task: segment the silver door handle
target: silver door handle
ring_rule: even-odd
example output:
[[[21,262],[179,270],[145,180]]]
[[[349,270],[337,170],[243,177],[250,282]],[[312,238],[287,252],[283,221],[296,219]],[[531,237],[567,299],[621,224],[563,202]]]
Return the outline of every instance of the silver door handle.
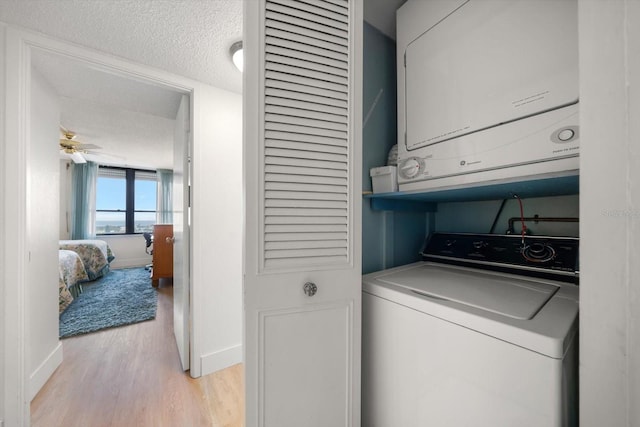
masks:
[[[175,243],[175,238],[171,236],[167,236],[165,239],[166,243],[171,244]]]
[[[310,297],[314,296],[317,292],[317,287],[314,283],[310,282],[306,282],[303,287],[303,290],[306,295]]]

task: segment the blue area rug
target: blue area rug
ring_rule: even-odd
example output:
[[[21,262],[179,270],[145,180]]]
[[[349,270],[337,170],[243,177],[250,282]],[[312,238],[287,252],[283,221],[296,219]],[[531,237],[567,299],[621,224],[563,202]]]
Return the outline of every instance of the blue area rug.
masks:
[[[97,331],[103,329],[135,323],[155,318],[157,306],[157,290],[152,287],[149,272],[141,268],[134,268],[113,270],[103,277],[95,281],[83,283],[83,291],[60,316],[59,331],[61,338]]]

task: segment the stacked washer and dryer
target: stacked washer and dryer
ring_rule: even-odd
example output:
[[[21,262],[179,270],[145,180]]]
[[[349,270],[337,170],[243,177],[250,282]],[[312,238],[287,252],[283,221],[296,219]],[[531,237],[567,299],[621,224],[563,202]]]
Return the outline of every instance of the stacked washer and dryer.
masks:
[[[578,425],[578,238],[452,233],[432,233],[426,240],[420,262],[363,276],[363,425],[370,427],[414,426],[547,427]],[[410,0],[397,11],[398,99],[398,184],[401,192],[435,191],[557,178],[579,174],[577,1],[499,0]]]

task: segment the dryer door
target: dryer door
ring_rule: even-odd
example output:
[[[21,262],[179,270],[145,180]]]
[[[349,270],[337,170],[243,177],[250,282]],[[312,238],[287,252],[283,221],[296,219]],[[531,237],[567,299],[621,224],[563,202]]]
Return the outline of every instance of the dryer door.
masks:
[[[471,0],[410,43],[405,51],[406,147],[410,150],[438,143],[494,126],[551,110],[577,102],[578,94],[577,1],[489,0]]]

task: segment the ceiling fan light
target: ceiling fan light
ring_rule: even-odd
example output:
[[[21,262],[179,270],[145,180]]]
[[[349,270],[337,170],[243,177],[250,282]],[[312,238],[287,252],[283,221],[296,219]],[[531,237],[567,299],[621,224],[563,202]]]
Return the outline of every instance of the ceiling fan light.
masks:
[[[230,52],[232,61],[238,70],[242,72],[243,70],[243,45],[241,40],[232,44],[230,48]]]

